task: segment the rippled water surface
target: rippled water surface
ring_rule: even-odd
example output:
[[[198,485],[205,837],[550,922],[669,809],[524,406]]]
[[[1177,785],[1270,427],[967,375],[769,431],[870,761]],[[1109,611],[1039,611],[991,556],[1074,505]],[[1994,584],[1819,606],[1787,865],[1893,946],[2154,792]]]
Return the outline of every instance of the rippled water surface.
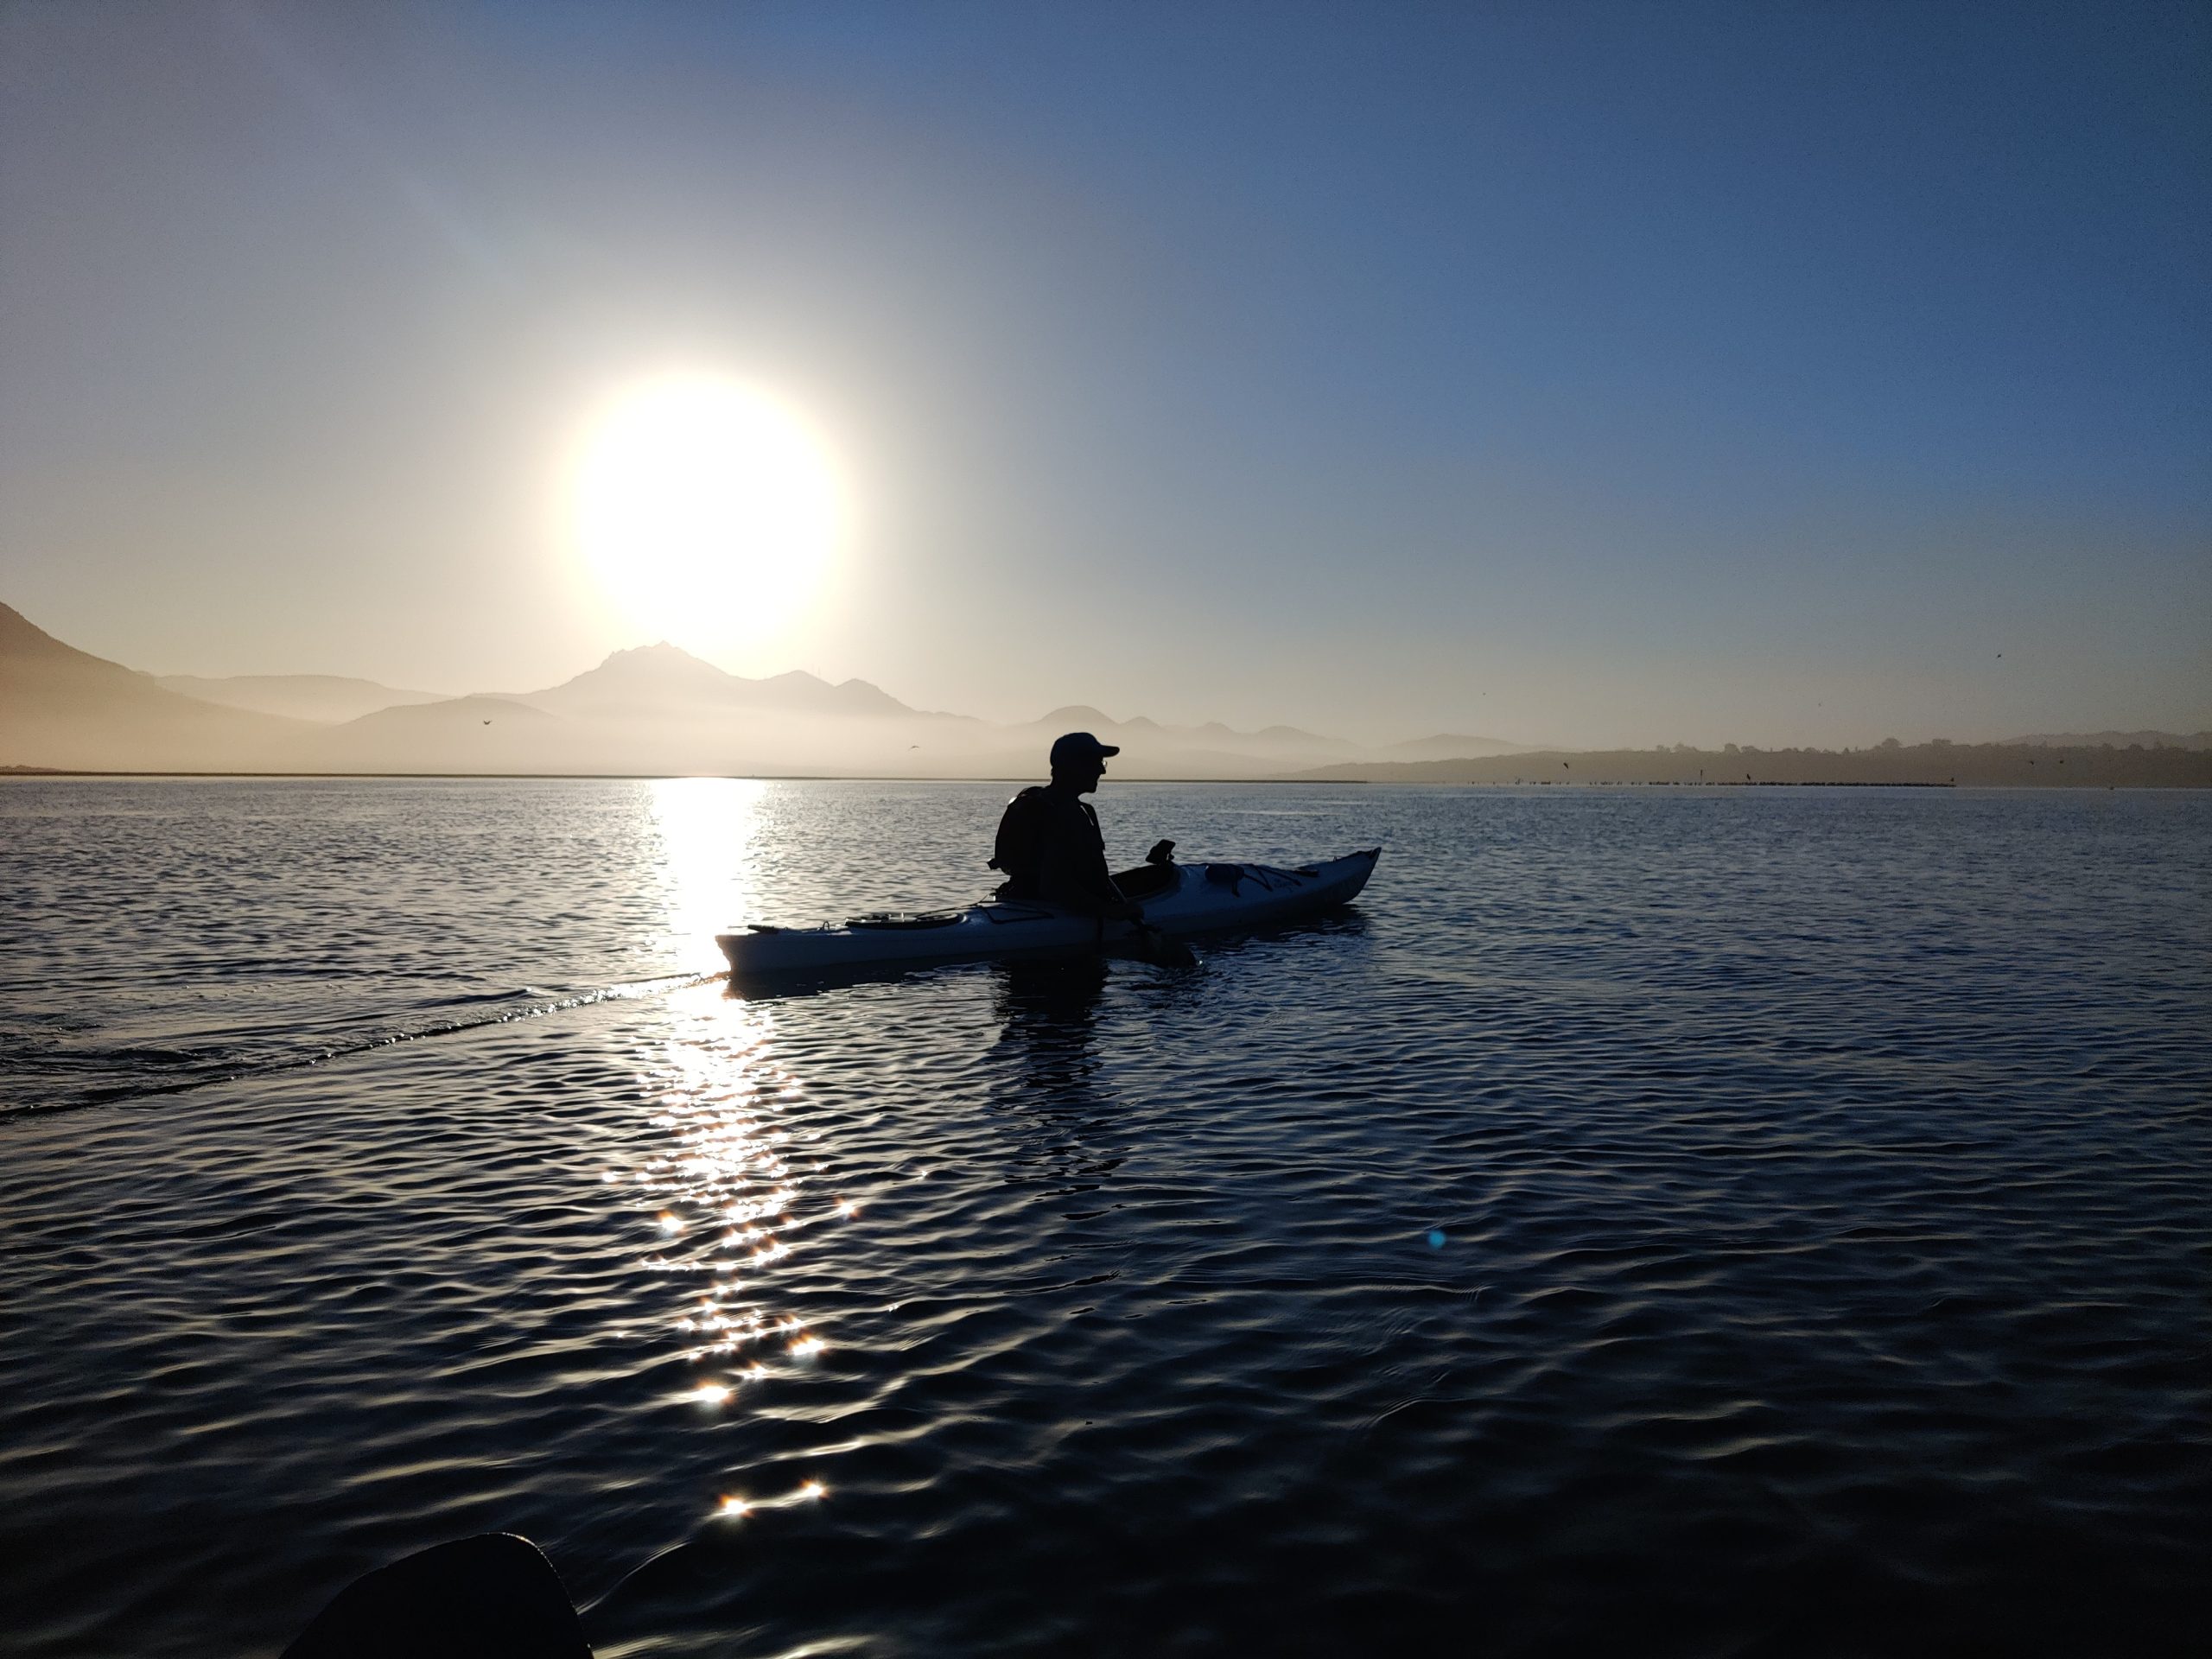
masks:
[[[955,967],[785,995],[734,996],[714,972],[713,927],[974,898],[1003,786],[695,782],[8,782],[0,803],[0,1649],[27,1654],[273,1654],[351,1576],[415,1548],[481,1529],[520,1530],[549,1549],[603,1655],[1365,1653],[2143,1653],[2196,1649],[2212,1560],[2212,796],[2101,793],[1105,787],[1100,813],[1122,855],[1172,835],[1188,855],[1297,861],[1381,842],[1385,858],[1357,906],[1323,922],[1205,948],[1198,969]]]

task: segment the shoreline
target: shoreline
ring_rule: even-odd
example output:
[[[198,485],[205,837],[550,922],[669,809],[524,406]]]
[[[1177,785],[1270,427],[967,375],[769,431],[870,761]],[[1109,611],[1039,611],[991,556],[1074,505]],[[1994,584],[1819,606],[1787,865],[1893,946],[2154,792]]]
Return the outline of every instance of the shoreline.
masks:
[[[2105,790],[2192,791],[2212,789],[2212,776],[2202,781],[2022,781],[1944,779],[1517,779],[1343,777],[1152,777],[1124,775],[1113,783],[1215,787],[1283,786],[1516,790],[1538,789],[1605,789],[1734,790],[1781,788],[1851,789],[1975,789],[2048,792]],[[379,772],[64,768],[0,766],[0,782],[51,780],[161,780],[561,781],[601,782],[696,779],[807,783],[843,782],[1021,785],[1038,781],[1033,775],[724,772]]]

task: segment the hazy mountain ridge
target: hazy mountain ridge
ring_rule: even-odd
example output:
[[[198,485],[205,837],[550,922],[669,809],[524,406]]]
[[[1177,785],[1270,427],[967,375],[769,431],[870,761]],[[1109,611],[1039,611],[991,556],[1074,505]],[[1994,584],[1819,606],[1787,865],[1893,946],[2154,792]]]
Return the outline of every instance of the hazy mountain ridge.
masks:
[[[214,704],[295,719],[336,724],[394,706],[444,701],[448,694],[391,687],[369,680],[341,676],[308,674],[304,675],[254,675],[214,677],[185,675],[150,676],[162,689]]]
[[[614,652],[600,664],[555,686],[537,691],[504,695],[556,713],[674,712],[688,709],[760,709],[787,713],[855,715],[893,718],[916,715],[918,712],[867,682],[851,678],[836,685],[801,670],[757,680],[730,674],[665,642]]]
[[[223,770],[272,748],[306,728],[300,722],[205,702],[164,689],[149,676],[70,646],[48,634],[9,607],[0,604],[0,763],[20,766],[96,770]]]
[[[831,682],[800,670],[756,680],[736,676],[664,642],[613,652],[601,664],[551,688],[498,696],[565,721],[563,729],[484,734],[460,717],[448,724],[412,723],[410,731],[418,742],[437,731],[436,763],[494,770],[493,757],[512,753],[516,766],[532,770],[770,771],[794,775],[831,775],[859,770],[882,775],[1021,777],[1038,775],[1052,738],[1069,729],[1088,729],[1125,747],[1124,774],[1154,777],[1260,777],[1293,765],[1359,755],[1359,747],[1283,725],[1243,734],[1217,721],[1198,728],[1170,728],[1141,715],[1121,721],[1089,705],[1065,705],[1027,725],[999,726],[968,715],[919,711],[863,679]],[[376,735],[350,734],[343,741],[347,758],[396,760],[399,728],[385,724]]]
[[[1120,776],[1160,778],[1259,778],[1363,753],[1357,746],[1281,726],[1247,734],[1216,722],[1198,728],[1167,728],[1142,716],[1118,723],[1094,709],[1073,706],[1028,724],[1001,725],[960,715],[918,711],[863,679],[833,683],[799,670],[756,680],[730,674],[665,643],[622,651],[564,682],[542,690],[442,698],[416,692],[338,721],[283,718],[168,690],[150,676],[76,652],[1,606],[0,765],[66,770],[652,773],[680,772],[1028,778],[1041,776],[1052,738],[1086,725],[1110,742],[1127,738]],[[270,677],[205,681],[204,689],[231,698],[289,699],[296,709],[319,693],[324,712],[391,689],[334,677]]]
[[[0,604],[0,767],[63,770],[741,775],[1039,778],[1051,740],[1068,729],[1089,729],[1123,747],[1113,770],[1122,779],[1307,779],[1469,783],[1924,782],[2202,785],[2212,780],[2212,734],[2108,733],[2052,747],[2019,740],[1986,745],[1932,744],[1853,751],[1539,751],[1493,738],[1445,734],[1372,749],[1285,725],[1241,733],[1220,722],[1173,728],[1141,715],[1118,721],[1091,705],[1067,704],[1027,724],[1001,725],[963,715],[918,711],[862,679],[835,683],[799,670],[758,680],[730,674],[665,643],[614,652],[599,664],[543,690],[438,698],[424,692],[340,721],[303,720],[181,693],[147,675],[68,646]],[[341,677],[270,676],[200,683],[232,696],[358,698],[393,690]]]
[[[1389,745],[1380,752],[1389,757],[1410,760],[1454,760],[1536,752],[1534,747],[1495,738],[1465,734],[1446,734]]]

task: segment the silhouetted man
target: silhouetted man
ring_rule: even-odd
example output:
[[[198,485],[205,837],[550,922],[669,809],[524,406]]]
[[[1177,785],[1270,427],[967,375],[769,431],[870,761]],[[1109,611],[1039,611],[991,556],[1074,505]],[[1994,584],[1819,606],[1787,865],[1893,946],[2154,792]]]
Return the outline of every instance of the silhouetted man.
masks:
[[[1096,810],[1079,798],[1096,790],[1103,777],[1107,758],[1119,753],[1118,747],[1103,744],[1090,733],[1077,732],[1058,738],[1050,749],[1051,784],[1024,789],[1009,803],[1001,819],[992,864],[1009,878],[998,888],[1001,898],[1034,899],[1114,920],[1140,920],[1142,910],[1121,894],[1109,870]]]

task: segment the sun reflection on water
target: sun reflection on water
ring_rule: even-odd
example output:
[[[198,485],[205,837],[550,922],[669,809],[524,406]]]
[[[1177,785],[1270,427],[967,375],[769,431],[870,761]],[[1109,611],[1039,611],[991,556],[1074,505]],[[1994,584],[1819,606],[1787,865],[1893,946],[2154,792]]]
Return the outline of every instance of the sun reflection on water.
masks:
[[[713,998],[701,987],[697,1007],[674,1006],[675,1029],[637,1054],[635,1065],[660,1136],[660,1150],[631,1169],[603,1171],[601,1181],[632,1217],[640,1243],[639,1264],[668,1289],[645,1322],[671,1338],[691,1372],[671,1401],[710,1421],[745,1408],[763,1386],[811,1373],[833,1347],[830,1337],[788,1305],[791,1260],[806,1249],[812,1228],[859,1213],[850,1197],[810,1190],[819,1161],[798,1159],[800,1132],[785,1119],[800,1098],[799,1081],[778,1060],[774,1006]],[[721,965],[712,934],[753,909],[763,804],[771,785],[751,780],[662,779],[647,785],[652,829],[658,836],[658,895],[668,951],[677,964],[705,971]],[[734,1517],[823,1497],[821,1483],[810,1481],[786,1498],[721,1497],[715,1513]]]
[[[656,779],[647,785],[652,824],[658,836],[664,917],[664,946],[679,968],[709,973],[725,966],[713,935],[753,911],[763,804],[772,785],[760,780],[692,778]]]
[[[811,1243],[813,1228],[849,1218],[859,1209],[850,1198],[809,1186],[818,1163],[798,1154],[803,1134],[785,1118],[800,1099],[798,1081],[777,1060],[774,1007],[718,999],[678,1015],[678,1028],[639,1057],[662,1148],[637,1168],[605,1174],[637,1228],[641,1265],[668,1287],[657,1321],[693,1369],[674,1401],[712,1420],[740,1408],[766,1383],[808,1375],[833,1347],[830,1337],[789,1302],[788,1262]],[[787,1499],[729,1498],[715,1513],[734,1516],[823,1496],[821,1484],[811,1481]]]

